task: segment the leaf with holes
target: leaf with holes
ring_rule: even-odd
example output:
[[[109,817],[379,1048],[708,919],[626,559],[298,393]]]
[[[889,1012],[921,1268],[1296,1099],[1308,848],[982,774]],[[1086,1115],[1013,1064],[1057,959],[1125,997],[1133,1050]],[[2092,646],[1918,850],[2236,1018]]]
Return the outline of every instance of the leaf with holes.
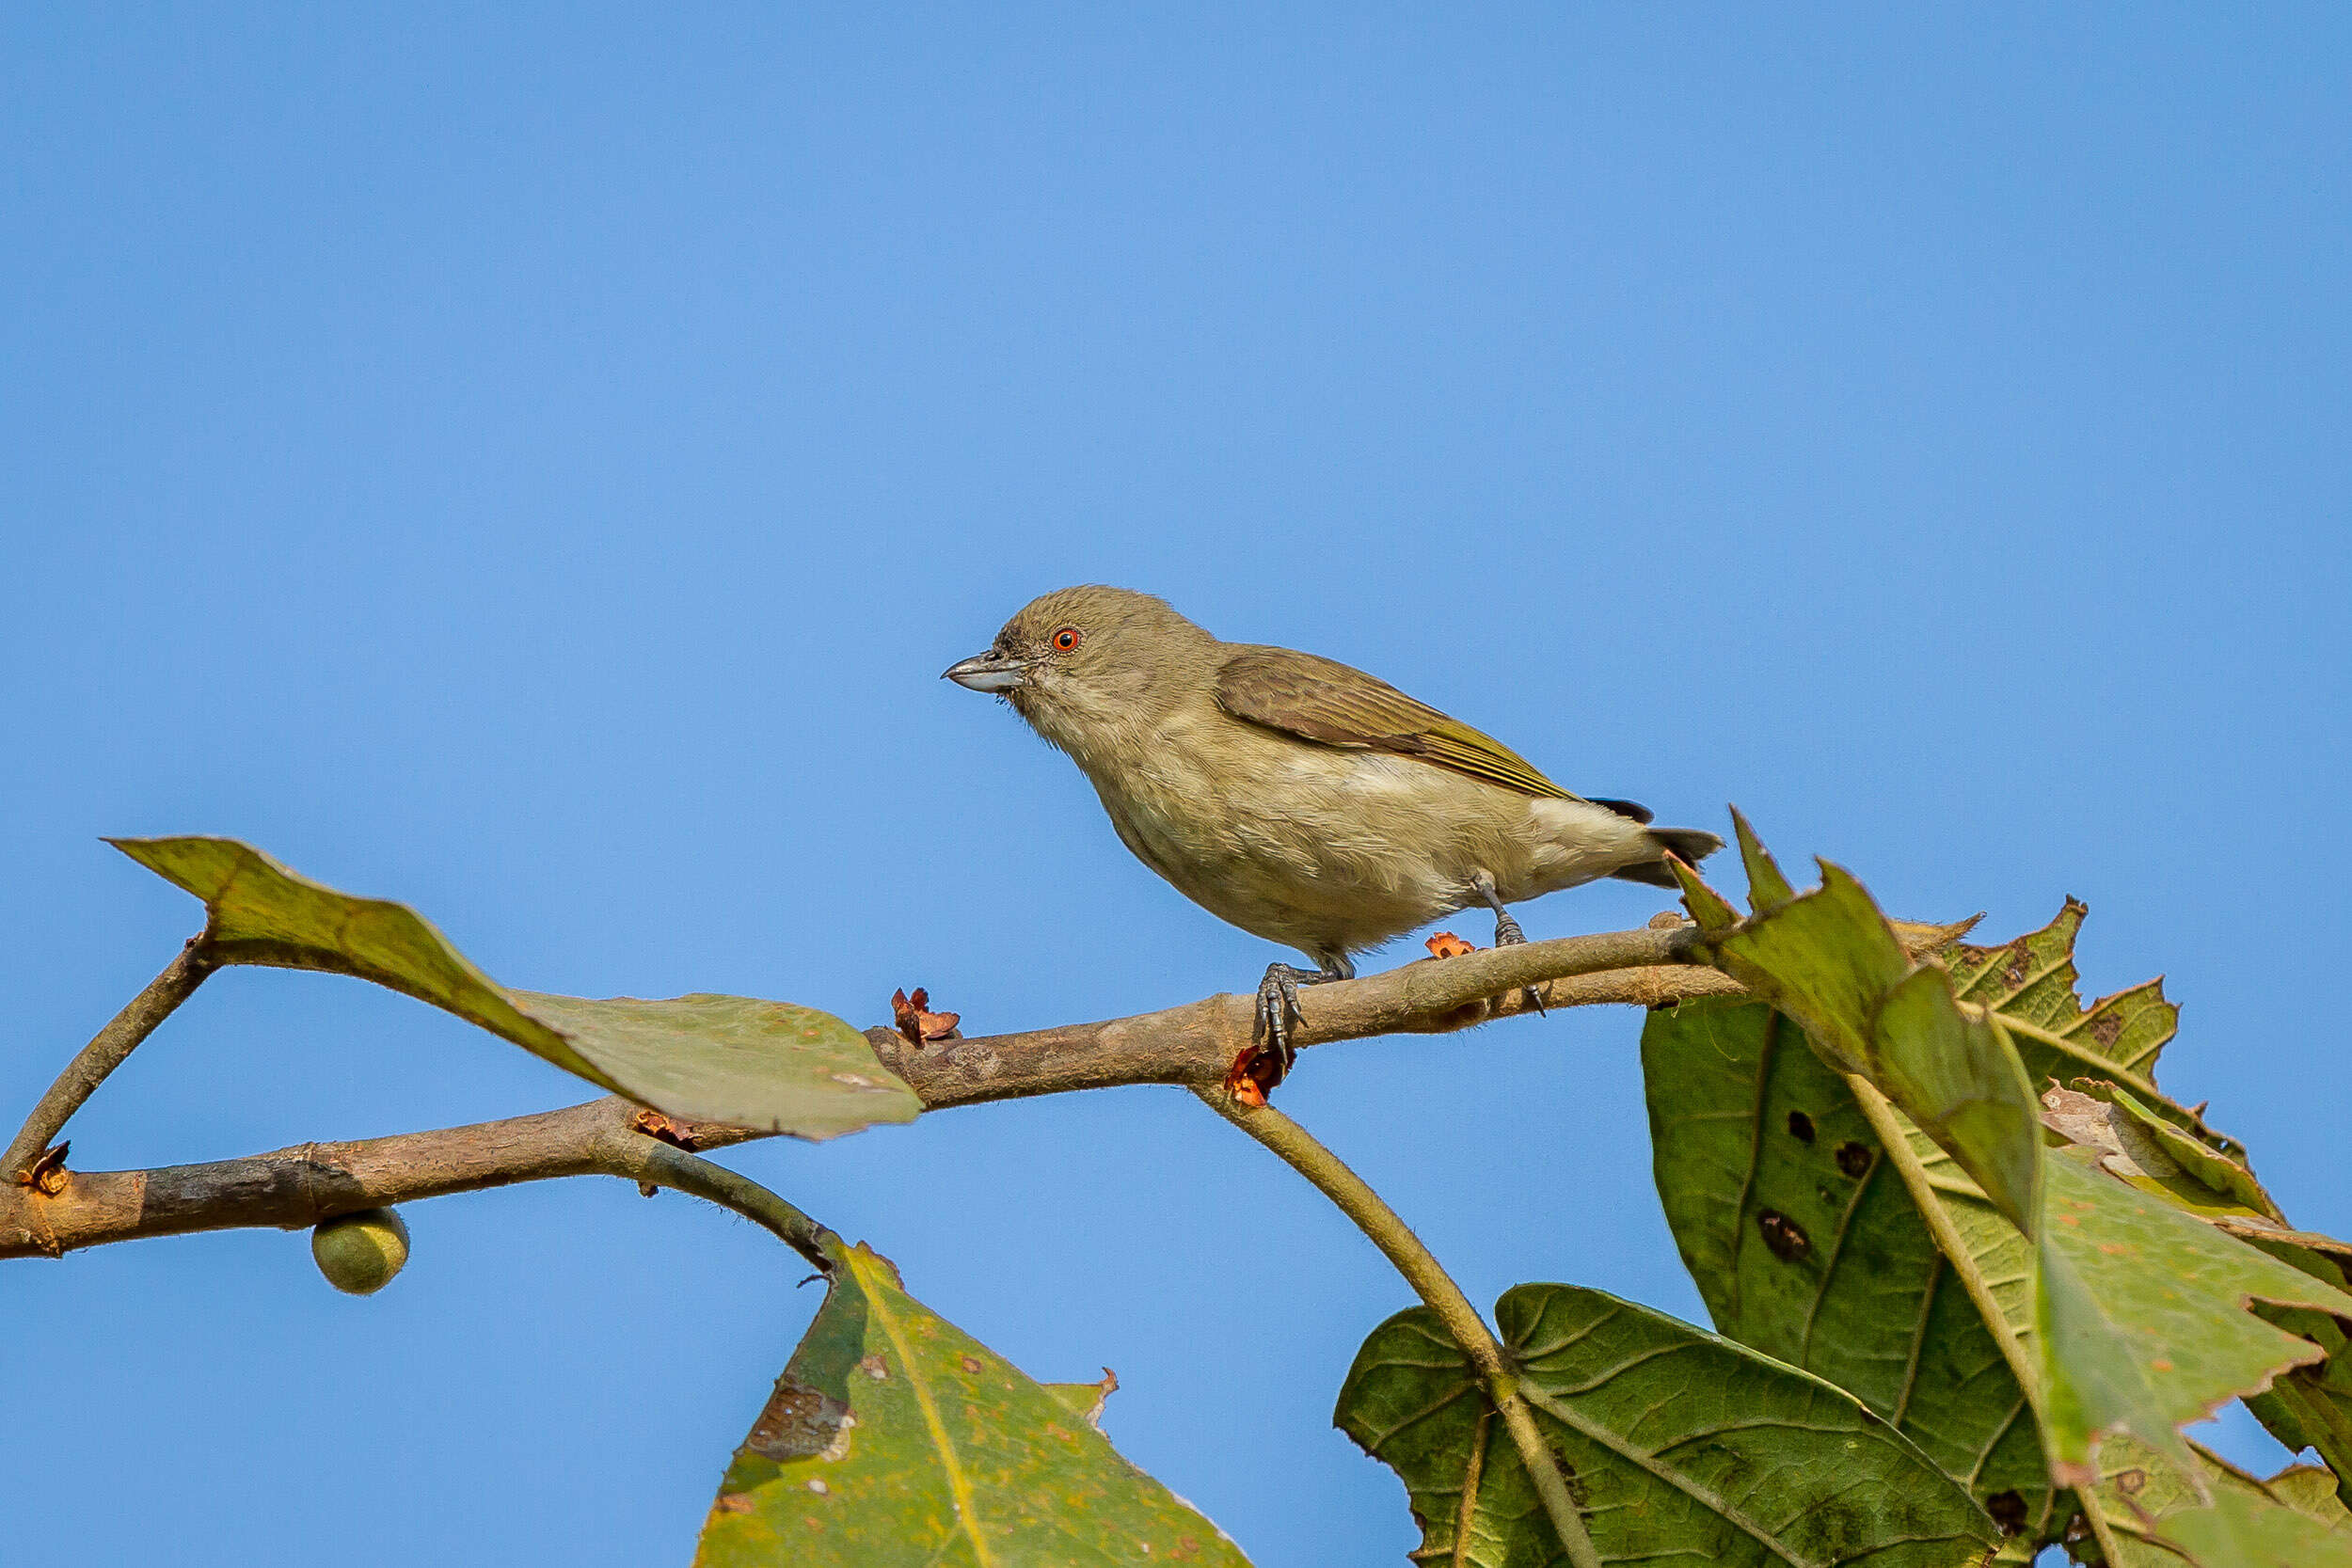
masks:
[[[200,942],[215,962],[322,971],[363,978],[441,1007],[595,1084],[682,1120],[716,1122],[818,1139],[914,1117],[921,1106],[912,1090],[880,1063],[862,1033],[817,1009],[743,997],[700,994],[663,1000],[591,1000],[503,988],[490,979],[417,912],[396,902],[357,897],[301,877],[249,846],[218,837],[110,840],[138,863],[204,901],[209,918]]]
[[[1804,1026],[1812,1048],[1855,1085],[1856,1104],[1895,1146],[1887,1149],[1922,1217],[1938,1218],[1986,1201],[2032,1242],[2030,1316],[2021,1319],[1963,1238],[1939,1248],[1966,1284],[2012,1370],[2026,1368],[2055,1481],[2094,1482],[2091,1451],[2103,1434],[2124,1430],[2190,1470],[2178,1429],[2234,1397],[2263,1390],[2278,1373],[2320,1360],[2320,1349],[2246,1310],[2251,1301],[2339,1313],[2352,1310],[2352,1297],[2247,1245],[2171,1204],[2099,1171],[2093,1150],[2044,1157],[2040,1102],[2020,1097],[2025,1073],[2000,1018],[1960,1001],[1940,966],[1905,967],[1899,941],[1858,881],[1825,863],[1821,888],[1781,901],[1783,881],[1748,833],[1741,840],[1762,912],[1726,921],[1729,902],[1677,868],[1718,964]],[[1931,1135],[1945,1171],[1911,1144],[1915,1130]],[[1783,1216],[1766,1239],[1786,1253],[1796,1246]],[[1885,1100],[1911,1118],[1910,1128],[1883,1108]]]
[[[2058,1153],[2047,1161],[2045,1223],[2040,1246],[2020,1235],[1943,1151],[1915,1128],[1903,1127],[1903,1147],[1887,1164],[1915,1206],[1932,1202],[1959,1248],[1945,1259],[1935,1283],[1975,1287],[1925,1299],[1920,1315],[1902,1323],[1920,1334],[1921,1372],[1903,1423],[1907,1432],[1948,1418],[1918,1402],[1934,1391],[1935,1355],[1958,1351],[1976,1388],[1952,1407],[1963,1417],[2018,1385],[1974,1360],[1974,1347],[2000,1347],[1954,1326],[1962,1301],[1990,1300],[1998,1323],[1978,1315],[1991,1334],[2007,1336],[2034,1365],[2051,1398],[2042,1446],[2076,1468],[2087,1463],[2094,1438],[2122,1424],[2161,1450],[2179,1444],[2176,1429],[2295,1369],[2320,1373],[2321,1347],[2272,1323],[2298,1309],[2314,1313],[2352,1310],[2352,1296],[2269,1257],[2157,1196],[2137,1191],[2080,1159]],[[1857,1351],[1814,1355],[1815,1369],[1870,1383],[1859,1363],[1892,1340],[1891,1326],[1881,1323],[1876,1336],[1857,1329]],[[1918,1433],[1923,1447],[1946,1461],[1947,1433]],[[2004,1439],[2013,1456],[2023,1438],[2013,1432]],[[2062,1523],[2063,1506],[2052,1509],[2051,1524]],[[1955,1432],[1982,1431],[1962,1418]]]
[[[1993,1549],[1994,1528],[1963,1489],[1909,1442],[1831,1384],[1664,1315],[1595,1291],[1562,1285],[1519,1285],[1497,1303],[1497,1322],[1545,1439],[1560,1459],[1599,1559],[1779,1567],[1867,1562],[1873,1568],[1947,1568],[1982,1561]],[[1483,1568],[1557,1562],[1561,1546],[1478,1376],[1426,1307],[1392,1316],[1361,1347],[1341,1392],[1334,1421],[1401,1476],[1424,1537],[1415,1558]]]
[[[724,1476],[695,1556],[696,1568],[1149,1568],[1152,1565],[1247,1568],[1247,1559],[1213,1524],[1118,1454],[1092,1423],[1105,1385],[1039,1385],[906,1293],[893,1265],[868,1248],[827,1243],[838,1269],[826,1299]]]
[[[2027,1399],[1969,1295],[1963,1274],[1947,1262],[1845,1081],[1808,1048],[1801,1028],[1765,1005],[1719,997],[1649,1013],[1641,1052],[1658,1189],[1678,1247],[1719,1333],[1837,1384],[1911,1439],[1947,1472],[1965,1479],[1978,1499],[2004,1528],[2046,1542],[2062,1534],[2072,1507],[2052,1486]],[[1914,1132],[1916,1148],[1971,1196],[1957,1214],[1971,1253],[1969,1264],[2022,1322],[2030,1316],[2031,1250],[1930,1140]]]
[[[1719,1332],[1839,1384],[1901,1430],[1950,1473],[1964,1477],[1995,1519],[2043,1543],[2062,1533],[2072,1506],[2050,1483],[2028,1403],[1966,1289],[1971,1277],[2002,1309],[2004,1326],[2032,1322],[2033,1249],[1937,1147],[1905,1123],[1906,1142],[1966,1257],[1958,1268],[1945,1259],[1843,1080],[1808,1049],[1797,1025],[1758,1004],[1725,997],[1651,1012],[1644,1033],[1643,1056],[1659,1191],[1677,1243]],[[2333,1442],[2340,1410],[2328,1382],[2347,1374],[2334,1358],[2287,1374],[2249,1402],[2290,1447]],[[2159,1119],[2124,1123],[2235,1191],[2258,1192],[2240,1167]],[[2260,1314],[2331,1351],[2343,1335],[2324,1313],[2261,1307]],[[2306,1249],[2315,1278],[2344,1277]],[[2107,1118],[2128,1112],[2073,1095]]]
[[[1709,931],[1709,947],[1719,968],[1803,1025],[1813,1048],[1836,1071],[1864,1075],[1952,1155],[2019,1227],[2028,1229],[2038,1202],[2040,1105],[1998,1023],[1953,997],[1949,975],[1937,965],[1915,963],[1868,893],[1848,871],[1823,861],[1820,887],[1785,898],[1786,879],[1741,819],[1739,836],[1758,911],[1743,921]],[[1671,863],[1692,911],[1730,908],[1720,895],[1692,896],[1704,883],[1679,862]]]

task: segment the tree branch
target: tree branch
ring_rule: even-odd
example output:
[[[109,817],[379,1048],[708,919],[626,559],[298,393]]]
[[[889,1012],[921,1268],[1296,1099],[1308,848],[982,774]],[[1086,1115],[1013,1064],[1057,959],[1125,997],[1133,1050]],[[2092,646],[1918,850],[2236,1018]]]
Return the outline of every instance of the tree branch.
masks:
[[[237,1227],[307,1228],[339,1213],[525,1181],[582,1175],[609,1175],[683,1191],[732,1209],[765,1227],[829,1274],[816,1222],[750,1180],[662,1141],[656,1129],[678,1137],[680,1129],[617,1096],[562,1110],[460,1127],[344,1143],[314,1143],[240,1159],[149,1170],[60,1173],[63,1184],[54,1193],[21,1186],[0,1193],[0,1257],[50,1256],[115,1241]],[[738,1140],[738,1130],[686,1129],[684,1134],[697,1148]]]
[[[1695,926],[1571,937],[1413,963],[1365,977],[1302,990],[1291,1041],[1299,1048],[1383,1035],[1448,1032],[1531,1010],[1518,992],[1534,986],[1549,1008],[1609,1003],[1655,1005],[1739,988],[1702,961],[1703,944]],[[1141,1084],[1204,1085],[1221,1082],[1241,1053],[1256,1045],[1257,1013],[1255,997],[1226,993],[1169,1009],[1115,1020],[914,1047],[890,1028],[867,1031],[879,1056],[914,1088],[928,1109],[1098,1087]]]
[[[707,1162],[676,1163],[663,1139],[700,1150],[774,1134],[709,1124],[680,1127],[617,1096],[535,1116],[348,1143],[316,1144],[207,1164],[100,1173],[50,1170],[38,1187],[0,1181],[0,1259],[42,1255],[145,1237],[246,1227],[305,1227],[341,1212],[521,1181],[602,1173],[678,1188],[744,1212],[816,1260],[814,1223],[758,1186]],[[1740,989],[1709,967],[1696,927],[1679,924],[1640,930],[1565,938],[1430,961],[1304,990],[1294,1041],[1303,1047],[1384,1034],[1448,1032],[1530,1010],[1518,991],[1534,985],[1549,1008],[1611,1004],[1653,1006]],[[887,1027],[866,1032],[882,1060],[914,1087],[927,1110],[1089,1088],[1151,1084],[1208,1086],[1219,1084],[1254,1039],[1255,1000],[1230,994],[1130,1018],[914,1047]],[[184,953],[61,1074],[18,1140],[40,1148],[103,1077],[200,979],[200,959]],[[1896,924],[1908,948],[1925,954],[1966,928]]]
[[[1292,1041],[1301,1048],[1382,1035],[1450,1032],[1534,1010],[1520,993],[1532,986],[1548,1010],[1592,1005],[1662,1006],[1704,996],[1739,993],[1739,984],[1709,966],[1698,927],[1679,922],[1637,930],[1570,937],[1415,962],[1359,979],[1302,989]],[[1221,1082],[1242,1052],[1256,1045],[1257,1010],[1254,996],[1222,994],[1176,1007],[1120,1019],[914,1047],[889,1027],[866,1031],[879,1056],[917,1092],[927,1109],[1141,1083],[1195,1085]],[[1933,952],[1973,927],[1974,920],[1953,925],[1891,923],[1914,957]]]
[[[616,1163],[625,1168],[609,1170],[608,1174],[636,1177],[643,1191],[665,1187],[693,1196],[728,1209],[763,1227],[792,1248],[829,1279],[834,1267],[820,1243],[827,1229],[768,1188],[732,1169],[645,1136],[637,1136],[616,1150]]]
[[[103,1028],[55,1080],[0,1159],[0,1185],[13,1186],[26,1180],[34,1164],[74,1113],[152,1030],[199,987],[215,967],[205,956],[201,937],[191,939],[168,966]]]

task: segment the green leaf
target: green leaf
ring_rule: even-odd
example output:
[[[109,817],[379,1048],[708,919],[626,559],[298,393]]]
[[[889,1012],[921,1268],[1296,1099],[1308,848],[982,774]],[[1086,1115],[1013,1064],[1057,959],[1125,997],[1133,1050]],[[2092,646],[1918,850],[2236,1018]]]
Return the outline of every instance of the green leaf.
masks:
[[[2284,1224],[2283,1215],[2243,1161],[2230,1157],[2179,1129],[2125,1089],[2113,1086],[2109,1091],[2112,1102],[2152,1144],[2199,1184],[2242,1207],[2243,1212]]]
[[[702,993],[663,1000],[616,999],[600,1001],[512,990],[504,992],[521,1011],[557,1033],[617,1091],[680,1119],[753,1127],[820,1141],[881,1123],[911,1122],[922,1108],[913,1090],[880,1063],[861,1031],[818,1009],[746,997]]]
[[[2089,909],[2071,896],[2050,925],[1996,947],[1956,943],[1946,958],[1960,998],[2053,1033],[2073,1046],[2088,1064],[2151,1078],[2160,1051],[2177,1032],[2178,1008],[2164,998],[2161,978],[2131,987],[2085,1006],[2079,999],[2074,946]]]
[[[2041,1206],[2040,1105],[1998,1019],[1962,1009],[1940,968],[1917,969],[1888,992],[1872,1022],[1872,1080],[1918,1128],[1959,1161],[2011,1222],[2029,1229]]]
[[[2242,1160],[2243,1146],[2205,1126],[2199,1113],[2158,1093],[2153,1075],[2158,1053],[2177,1029],[2178,1007],[2166,999],[2158,977],[2085,1005],[2079,999],[2074,945],[2088,911],[2082,902],[2069,897],[2058,917],[2042,928],[1997,947],[1954,943],[1944,958],[1959,999],[2000,1012],[2032,1085],[2072,1085],[2084,1076],[2113,1081],[2139,1098],[2160,1117],[2210,1146]]]
[[[2045,1122],[2116,1179],[2213,1223],[2216,1228],[2332,1288],[2347,1285],[2352,1248],[2328,1237],[2290,1229],[2280,1211],[2245,1166],[2180,1131],[2111,1084],[2085,1081],[2085,1092],[2053,1088],[2045,1097]],[[2352,1478],[2352,1345],[2340,1320],[2323,1311],[2257,1302],[2256,1315],[2319,1348],[2328,1359],[2282,1371],[2267,1389],[2246,1397],[2249,1411],[2291,1450],[2315,1448],[2338,1474]],[[2346,1480],[2344,1496],[2352,1502],[2352,1479]]]
[[[1121,1458],[1065,1391],[1075,1386],[1100,1398],[1102,1386],[1041,1386],[907,1294],[894,1266],[868,1248],[827,1242],[838,1269],[826,1299],[724,1476],[694,1559],[701,1568],[1100,1568],[1184,1564],[1196,1568],[1248,1568],[1240,1549],[1187,1504]]]
[[[2290,1229],[2275,1204],[2244,1165],[2188,1135],[2111,1084],[2085,1081],[2086,1093],[2056,1088],[2045,1095],[2045,1121],[2111,1176],[2215,1224],[2216,1228],[2333,1288],[2346,1285],[2352,1248],[2331,1238]],[[2323,1311],[2257,1303],[2257,1315],[2322,1350],[2327,1360],[2283,1371],[2267,1390],[2247,1396],[2248,1408],[2290,1449],[2315,1448],[2338,1473],[2352,1478],[2352,1346],[2339,1319]],[[2352,1501],[2352,1481],[2346,1481],[2344,1497]]]
[[[1731,812],[1737,841],[1750,886],[1750,906],[1754,912],[1788,901],[1794,896],[1793,890],[1774,860],[1761,843],[1745,816],[1735,808]]]
[[[2328,1355],[2325,1361],[2281,1373],[2265,1392],[2246,1398],[2247,1407],[2276,1438],[2295,1451],[2313,1448],[2332,1469],[2330,1482],[2343,1507],[2352,1508],[2352,1341],[2339,1319],[2325,1313],[2265,1307],[2259,1309],[2265,1318],[2317,1345]]]
[[[2101,1438],[2129,1433],[2185,1469],[2188,1454],[2178,1427],[2239,1390],[2224,1388],[2211,1405],[2182,1418],[2172,1417],[2159,1401],[2149,1372],[2124,1337],[2125,1322],[2108,1314],[2098,1293],[2075,1267],[2076,1261],[2044,1236],[2034,1244],[2035,1286],[2030,1335],[2042,1403],[2038,1413],[2055,1480],[2079,1487],[2098,1478],[2093,1453]]]
[[[1915,1447],[1829,1383],[1663,1315],[1595,1291],[1561,1285],[1519,1285],[1498,1302],[1497,1323],[1544,1437],[1559,1457],[1601,1560],[1784,1567],[1868,1562],[1874,1568],[1925,1568],[1978,1562],[1990,1551],[1994,1530],[1965,1493]],[[1481,1381],[1427,1307],[1392,1316],[1365,1341],[1342,1389],[1334,1422],[1403,1479],[1424,1538],[1414,1558],[1482,1568],[1554,1563],[1562,1550]]]
[[[1715,997],[1649,1013],[1641,1043],[1658,1188],[1678,1246],[1719,1333],[1843,1386],[1971,1489],[1996,1519],[2042,1542],[2062,1531],[2072,1505],[2053,1489],[2028,1402],[1954,1267],[1946,1261],[1844,1080],[1809,1049],[1798,1025],[1761,1003]],[[1912,1129],[1910,1146],[1955,1192],[1951,1218],[1968,1244],[1969,1263],[2021,1323],[2031,1315],[2032,1250],[1933,1143]]]
[[[2100,1167],[2132,1185],[2161,1195],[2205,1218],[2253,1221],[2283,1230],[2276,1209],[2246,1167],[2158,1116],[2120,1086],[2101,1080],[2076,1079],[2077,1088],[2051,1087],[2042,1094],[2043,1126],[2061,1139],[2093,1152]]]
[[[1814,1044],[1840,1070],[1867,1073],[1870,1066],[1872,1024],[1883,1000],[1915,967],[1870,895],[1850,874],[1823,861],[1821,887],[1765,909],[1712,941],[1718,964],[1762,999],[1772,1002],[1804,1024]]]
[[[202,942],[215,962],[333,972],[369,980],[447,1010],[596,1085],[683,1120],[718,1122],[817,1139],[915,1117],[921,1102],[877,1057],[862,1035],[836,1017],[810,1008],[741,997],[701,994],[654,1002],[628,998],[597,1001],[507,989],[489,979],[426,921],[403,904],[351,895],[296,875],[261,851],[230,839],[193,837],[111,840],[122,852],[205,902],[208,919]]]
[[[1867,1076],[1914,1122],[1931,1134],[2021,1228],[2029,1229],[2037,1200],[2041,1110],[2015,1053],[1983,1014],[1963,1010],[1951,991],[1949,975],[1937,965],[1915,967],[1875,902],[1849,872],[1824,862],[1822,887],[1766,909],[1711,942],[1720,967],[1804,1026],[1814,1047],[1840,1070]]]
[[[2063,1151],[2047,1160],[2048,1210],[2041,1239],[2045,1304],[2056,1304],[2042,1351],[2045,1370],[2056,1364],[2053,1391],[2071,1385],[2083,1395],[2080,1416],[2052,1401],[2053,1447],[2062,1460],[2087,1458],[2092,1435],[2124,1422],[2142,1442],[2160,1447],[2169,1433],[2143,1422],[2131,1389],[2142,1381],[2162,1420],[2172,1427],[2201,1418],[2231,1398],[2262,1390],[2275,1373],[2321,1360],[2321,1349],[2246,1310],[2252,1300],[2352,1317],[2352,1295],[2265,1254],[2157,1196],[2145,1193]],[[2096,1320],[2082,1317],[2085,1306],[2096,1308]]]
[[[2090,1451],[2102,1434],[2124,1430],[2188,1468],[2178,1429],[2231,1398],[2263,1389],[2276,1373],[2319,1359],[2319,1349],[2247,1311],[2250,1299],[2343,1313],[2352,1298],[2245,1244],[2177,1208],[2070,1158],[2043,1159],[2039,1114],[2007,1029],[1995,1017],[1961,1006],[1941,968],[1895,969],[1899,944],[1857,882],[1826,863],[1822,887],[1709,936],[1718,965],[1807,1027],[1810,1043],[1834,1067],[1869,1081],[1967,1174],[1939,1180],[1930,1160],[1895,1149],[1908,1193],[1924,1216],[1951,1215],[1956,1204],[1990,1199],[2021,1232],[2033,1239],[2031,1315],[2021,1321],[1964,1239],[1944,1248],[1947,1261],[2002,1319],[1994,1333],[2032,1339],[2035,1407],[2055,1480],[2069,1484],[2096,1481]]]
[[[2118,1440],[2105,1457],[2106,1473],[2094,1496],[2120,1544],[2122,1561],[2114,1568],[2352,1568],[2352,1518],[2333,1498],[2324,1472],[2297,1465],[2264,1482],[2198,1447],[2190,1462],[2194,1481],[2129,1440]]]
[[[2297,1465],[2288,1466],[2264,1482],[2265,1489],[2279,1501],[2324,1524],[2329,1530],[2352,1530],[2352,1503],[2345,1502],[2336,1475],[2323,1466]]]
[[[2352,1568],[2352,1532],[2328,1528],[2308,1515],[2265,1498],[2229,1491],[2217,1493],[2212,1508],[2184,1509],[2163,1520],[2158,1529],[2163,1539],[2181,1549],[2194,1568]]]

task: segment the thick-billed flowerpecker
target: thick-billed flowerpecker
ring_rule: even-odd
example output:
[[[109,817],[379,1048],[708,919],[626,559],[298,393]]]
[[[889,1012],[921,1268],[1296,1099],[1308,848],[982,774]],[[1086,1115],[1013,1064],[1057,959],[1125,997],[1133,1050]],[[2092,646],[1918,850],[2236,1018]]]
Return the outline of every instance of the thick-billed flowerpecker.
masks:
[[[1232,925],[1308,954],[1317,969],[1271,964],[1257,991],[1265,1041],[1287,1066],[1297,984],[1353,978],[1352,956],[1473,904],[1495,911],[1498,946],[1525,941],[1506,905],[1606,877],[1673,888],[1666,854],[1694,863],[1722,847],[1719,836],[1700,830],[1650,828],[1651,812],[1629,801],[1581,797],[1562,788],[1509,748],[1372,676],[1329,659],[1279,647],[1224,642],[1153,596],[1102,585],[1049,592],[1015,613],[986,651],[952,665],[944,678],[1005,698],[1042,738],[1068,753],[1091,782],[1125,847],[1188,897]]]

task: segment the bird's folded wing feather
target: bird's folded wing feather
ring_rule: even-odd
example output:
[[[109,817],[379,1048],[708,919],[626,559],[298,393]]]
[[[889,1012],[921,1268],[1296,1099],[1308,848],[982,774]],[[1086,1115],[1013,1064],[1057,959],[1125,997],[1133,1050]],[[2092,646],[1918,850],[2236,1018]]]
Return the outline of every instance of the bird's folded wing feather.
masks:
[[[1249,646],[1235,650],[1221,669],[1216,688],[1217,704],[1236,717],[1320,744],[1410,756],[1535,797],[1579,800],[1507,747],[1374,677],[1330,659],[1277,647]]]

